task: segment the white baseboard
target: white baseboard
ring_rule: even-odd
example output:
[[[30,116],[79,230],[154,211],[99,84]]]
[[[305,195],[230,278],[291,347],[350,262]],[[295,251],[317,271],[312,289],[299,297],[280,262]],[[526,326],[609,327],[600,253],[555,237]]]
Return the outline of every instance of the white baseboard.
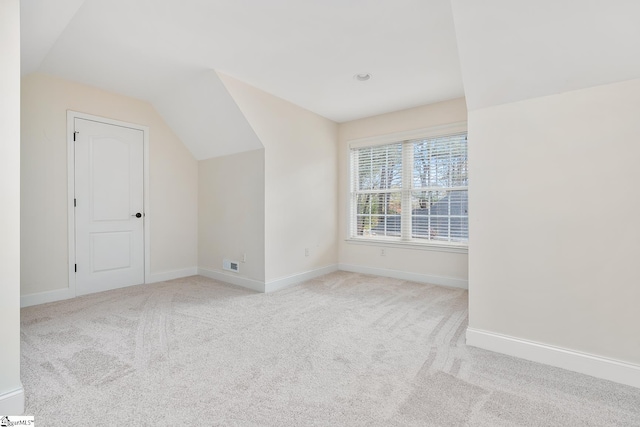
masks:
[[[235,274],[223,272],[218,270],[212,270],[204,268],[198,268],[198,274],[216,280],[253,290],[259,292],[265,292],[265,287],[264,282],[239,276]]]
[[[64,300],[69,299],[75,297],[75,292],[70,288],[65,288],[57,290],[49,291],[25,295],[20,296],[20,303],[22,308],[46,303]]]
[[[358,265],[344,264],[339,264],[338,268],[340,270],[364,274],[381,276],[422,283],[425,283],[454,288],[468,289],[468,280],[448,277],[430,275],[397,270],[370,267]]]
[[[25,397],[22,385],[20,388],[10,392],[6,393],[0,395],[0,415],[22,415],[24,412]]]
[[[334,264],[302,273],[297,274],[272,280],[265,283],[265,292],[273,292],[317,277],[334,272],[338,270],[338,265]]]
[[[198,274],[207,277],[227,283],[246,288],[259,292],[273,292],[329,273],[339,270],[336,264],[309,271],[265,282],[246,278],[222,271],[203,268],[198,268]]]
[[[48,291],[21,296],[21,308],[73,298],[77,295],[72,288],[64,288],[58,290]],[[183,269],[153,274],[146,278],[145,284],[153,283],[191,276],[199,274],[197,266]],[[103,290],[111,290],[117,288],[109,287]]]
[[[573,371],[635,387],[640,388],[640,366],[616,360],[526,340],[467,327],[466,338],[467,345],[477,347],[496,352]]]
[[[191,267],[183,269],[151,274],[146,280],[145,283],[149,284],[154,283],[176,279],[196,275],[198,274],[198,267]]]

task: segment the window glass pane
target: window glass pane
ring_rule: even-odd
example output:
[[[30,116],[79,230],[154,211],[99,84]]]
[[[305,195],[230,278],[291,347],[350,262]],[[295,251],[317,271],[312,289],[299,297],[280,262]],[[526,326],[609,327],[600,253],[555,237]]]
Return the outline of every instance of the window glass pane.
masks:
[[[458,191],[412,191],[412,238],[438,241],[457,242],[468,242],[468,190]]]
[[[373,193],[357,194],[357,216],[356,232],[358,236],[400,236],[401,192]]]
[[[419,139],[372,147],[359,148],[351,150],[352,183],[352,217],[355,222],[351,228],[354,237],[387,237],[407,241],[467,243],[468,239],[468,165],[466,132],[447,136]],[[411,179],[406,184],[411,187],[403,188],[403,174]],[[402,227],[403,220],[408,222]]]
[[[459,187],[468,185],[468,173],[467,140],[466,134],[461,134],[414,141],[414,147],[413,188],[442,187]]]
[[[402,145],[398,143],[396,144],[358,149],[354,155],[356,159],[358,190],[371,190],[400,188],[402,185]]]

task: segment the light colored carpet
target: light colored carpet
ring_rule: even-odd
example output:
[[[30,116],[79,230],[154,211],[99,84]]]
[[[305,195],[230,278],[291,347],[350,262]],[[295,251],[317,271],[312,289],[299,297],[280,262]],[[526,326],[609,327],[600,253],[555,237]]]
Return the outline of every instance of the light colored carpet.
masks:
[[[391,279],[338,272],[271,294],[258,294],[198,276],[113,291],[22,309],[22,376],[27,402],[26,414],[35,415],[37,426],[187,425],[290,426],[392,426],[396,425],[437,426],[569,426],[640,425],[640,390],[466,346],[463,339],[467,321],[467,292]]]

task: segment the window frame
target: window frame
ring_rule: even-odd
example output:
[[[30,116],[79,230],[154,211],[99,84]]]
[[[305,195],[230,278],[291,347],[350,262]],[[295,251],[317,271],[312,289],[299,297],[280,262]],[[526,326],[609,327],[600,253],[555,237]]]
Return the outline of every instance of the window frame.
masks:
[[[372,147],[398,143],[404,144],[406,141],[440,137],[462,133],[468,133],[466,121],[419,129],[351,140],[347,141],[346,148],[347,187],[346,198],[346,231],[345,242],[362,245],[377,246],[399,247],[408,249],[431,250],[446,252],[452,252],[467,253],[469,242],[451,242],[428,240],[422,241],[418,239],[404,240],[400,237],[377,236],[373,237],[361,237],[352,235],[353,226],[352,221],[356,220],[353,211],[353,198],[352,187],[355,171],[352,167],[351,153],[353,149]],[[405,186],[406,182],[403,182],[402,194],[411,193]],[[411,177],[403,177],[403,181],[411,182]],[[406,221],[402,221],[402,227],[407,227]],[[406,217],[407,213],[405,213],[402,220]]]

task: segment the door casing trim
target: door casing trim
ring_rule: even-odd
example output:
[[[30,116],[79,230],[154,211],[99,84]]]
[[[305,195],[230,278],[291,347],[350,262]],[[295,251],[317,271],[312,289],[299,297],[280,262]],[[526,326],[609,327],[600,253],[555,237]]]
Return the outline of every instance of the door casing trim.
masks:
[[[139,130],[143,132],[143,200],[145,217],[144,222],[144,283],[146,283],[150,276],[150,224],[152,216],[150,211],[149,194],[149,127],[141,125],[70,110],[67,110],[67,149],[68,183],[68,199],[67,204],[68,216],[68,291],[73,297],[77,296],[75,269],[76,250],[75,237],[75,211],[74,207],[75,185],[75,145],[73,140],[74,132],[74,122],[76,118],[82,119]]]

